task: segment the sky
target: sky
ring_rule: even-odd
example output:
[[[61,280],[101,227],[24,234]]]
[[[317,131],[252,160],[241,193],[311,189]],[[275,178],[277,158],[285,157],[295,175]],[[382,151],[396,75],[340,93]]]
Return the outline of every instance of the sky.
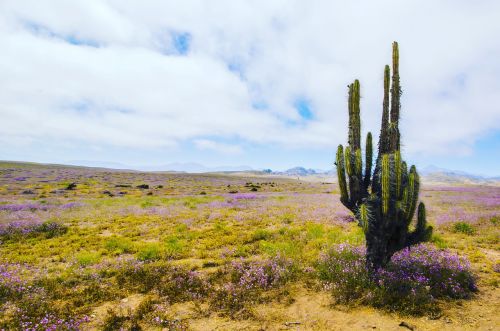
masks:
[[[53,163],[112,162],[133,166],[194,162],[209,166],[238,165],[279,170],[296,166],[332,170],[336,146],[347,141],[347,85],[357,78],[361,83],[361,114],[363,136],[371,130],[377,139],[380,124],[384,65],[391,62],[391,42],[399,41],[401,82],[403,90],[400,128],[402,132],[403,158],[421,168],[430,165],[491,176],[500,176],[500,3],[496,0],[321,1],[267,0],[242,1],[226,0],[203,1],[60,0],[1,0],[0,8],[0,159]]]

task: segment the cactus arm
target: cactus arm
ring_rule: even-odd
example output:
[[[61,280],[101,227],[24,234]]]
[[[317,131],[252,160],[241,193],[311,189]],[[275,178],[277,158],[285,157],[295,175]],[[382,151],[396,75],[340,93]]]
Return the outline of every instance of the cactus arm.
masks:
[[[433,230],[432,226],[428,226],[426,220],[426,213],[425,206],[421,201],[418,206],[417,217],[417,224],[415,230],[411,233],[409,235],[405,246],[409,246],[430,240]]]
[[[406,212],[406,223],[409,224],[413,217],[417,205],[419,190],[419,178],[418,174],[414,165],[412,165],[410,169],[408,184],[408,195],[406,204],[407,208]]]
[[[393,46],[393,50],[392,59],[393,63],[392,76],[391,99],[390,121],[392,129],[390,132],[390,136],[389,151],[393,152],[400,149],[400,137],[398,125],[399,120],[400,106],[400,102],[401,90],[399,72],[399,54],[398,43],[394,41]]]
[[[345,156],[345,167],[348,177],[351,177],[353,174],[353,172],[352,155],[350,146],[346,146],[345,149],[344,158]]]
[[[397,150],[394,154],[394,164],[395,184],[395,191],[396,199],[399,199],[401,194],[402,178],[401,156],[401,155],[399,150]]]
[[[337,170],[338,182],[340,192],[341,200],[342,203],[347,206],[349,202],[349,196],[348,196],[346,180],[345,169],[344,162],[343,147],[342,145],[339,145],[337,150],[336,159]]]
[[[365,193],[368,194],[368,189],[370,185],[371,178],[371,174],[373,158],[373,153],[372,136],[371,132],[368,132],[366,140],[365,161],[364,187]]]
[[[361,149],[357,149],[355,152],[355,176],[356,176],[361,179],[362,177],[362,160]]]
[[[384,86],[383,103],[383,107],[381,127],[380,135],[379,140],[379,156],[387,152],[388,133],[389,121],[389,101],[390,79],[390,67],[386,64],[384,72]]]
[[[382,193],[382,211],[384,215],[388,213],[389,209],[390,191],[390,164],[389,155],[385,153],[382,157],[381,181]]]
[[[403,190],[401,201],[401,209],[403,212],[405,216],[405,218],[407,218],[406,215],[407,215],[406,212],[408,209],[408,187],[405,187]]]
[[[424,203],[420,202],[418,206],[417,217],[417,223],[416,227],[417,231],[421,230],[420,231],[425,229],[426,223],[426,211]]]
[[[368,208],[366,204],[361,204],[360,208],[359,206],[358,216],[360,224],[365,234],[366,232],[367,234],[369,223],[369,212]]]
[[[360,85],[359,80],[355,80],[353,84],[351,84],[351,106],[350,110],[351,130],[350,140],[349,143],[354,151],[361,148],[361,138],[360,133],[361,135],[360,114]]]
[[[404,161],[401,162],[402,181],[402,186],[404,187],[408,181],[408,174],[407,163]]]

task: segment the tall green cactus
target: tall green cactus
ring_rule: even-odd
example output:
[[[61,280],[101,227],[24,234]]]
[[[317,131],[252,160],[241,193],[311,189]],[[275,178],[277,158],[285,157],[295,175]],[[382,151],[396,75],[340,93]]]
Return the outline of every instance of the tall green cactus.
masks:
[[[348,100],[349,122],[348,144],[345,148],[340,144],[337,150],[336,161],[341,202],[353,212],[359,224],[364,230],[367,248],[367,263],[370,269],[374,270],[384,266],[394,253],[406,247],[428,240],[432,233],[432,227],[427,225],[425,207],[422,202],[418,203],[420,180],[415,166],[412,165],[408,171],[406,162],[402,160],[400,149],[399,119],[401,90],[399,72],[399,51],[397,42],[393,42],[392,60],[392,87],[389,66],[385,66],[382,120],[375,168],[372,175],[372,136],[369,132],[366,139],[365,170],[363,175],[361,144],[360,105],[360,84],[358,80],[348,86]],[[415,212],[418,205],[417,220],[413,230],[410,229]]]

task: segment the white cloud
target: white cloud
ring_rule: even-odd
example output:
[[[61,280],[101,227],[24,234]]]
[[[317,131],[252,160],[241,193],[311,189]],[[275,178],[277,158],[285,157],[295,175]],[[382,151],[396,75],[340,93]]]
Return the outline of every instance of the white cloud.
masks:
[[[225,154],[241,154],[242,150],[240,146],[216,142],[211,140],[203,139],[198,139],[194,141],[194,142],[197,148],[198,148],[202,150],[211,150]]]
[[[310,147],[331,148],[346,140],[346,85],[356,78],[361,79],[363,128],[378,133],[381,102],[383,65],[389,62],[391,41],[399,39],[401,50],[401,69],[404,92],[402,116],[403,138],[407,152],[429,154],[466,153],[476,139],[489,130],[500,129],[500,62],[499,22],[500,4],[496,1],[376,1],[147,1],[23,1],[7,0],[0,3],[0,113],[2,121],[0,140],[12,146],[37,141],[79,141],[98,146],[153,147],[173,146],[191,139],[198,148],[211,149],[227,153],[241,153],[241,147],[215,142],[205,137],[216,137],[260,144],[276,144],[286,147]],[[188,56],[166,56],[163,51],[172,46],[171,31],[186,31],[192,36]],[[314,120],[297,125],[292,124],[300,118],[293,106],[295,99],[301,97],[311,100]],[[69,44],[63,38],[96,42],[100,48]],[[53,33],[35,33],[33,25]],[[239,68],[239,73],[228,70],[230,64]],[[265,106],[258,110],[251,106],[257,103]]]

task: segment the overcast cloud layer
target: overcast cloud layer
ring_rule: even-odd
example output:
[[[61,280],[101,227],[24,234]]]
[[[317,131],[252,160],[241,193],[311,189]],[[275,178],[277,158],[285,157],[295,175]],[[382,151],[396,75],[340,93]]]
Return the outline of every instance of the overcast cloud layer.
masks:
[[[337,144],[345,142],[347,117],[346,102],[347,84],[357,77],[361,80],[363,131],[379,132],[383,67],[390,59],[392,40],[400,41],[401,69],[403,91],[402,128],[405,151],[409,156],[460,155],[471,153],[477,140],[500,129],[500,1],[269,1],[99,1],[85,0],[35,1],[3,0],[0,4],[0,149],[7,158],[15,156],[27,160],[43,145],[63,160],[65,150],[84,146],[98,150],[120,149],[166,151],[185,145],[195,150],[237,156],[261,146],[298,150],[310,148],[332,152]],[[131,162],[125,157],[114,161]]]

